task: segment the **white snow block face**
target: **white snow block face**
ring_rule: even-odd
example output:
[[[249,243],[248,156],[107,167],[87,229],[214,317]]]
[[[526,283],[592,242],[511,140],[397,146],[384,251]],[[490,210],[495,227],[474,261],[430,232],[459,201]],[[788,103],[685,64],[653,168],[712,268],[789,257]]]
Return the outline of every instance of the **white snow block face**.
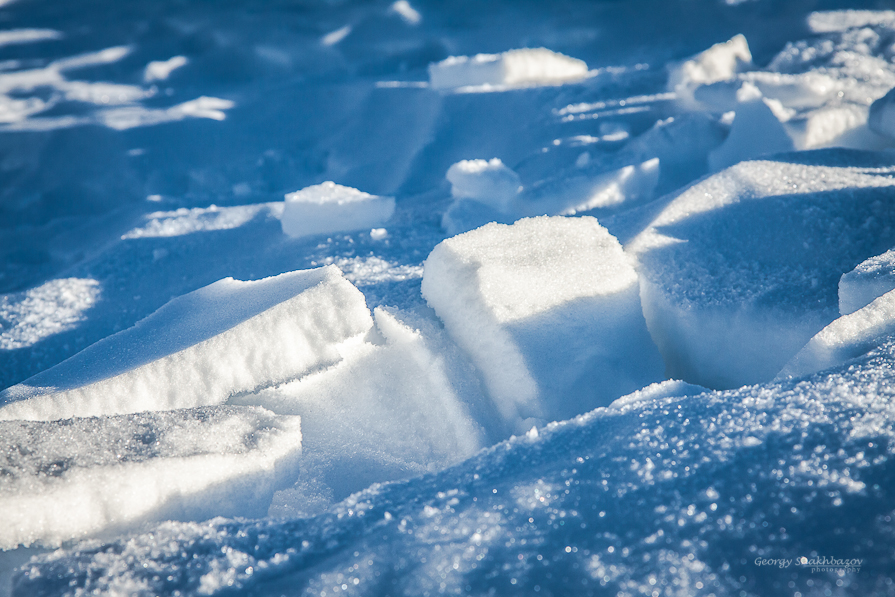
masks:
[[[814,336],[784,367],[777,378],[798,377],[807,375],[842,364],[849,360],[865,354],[895,334],[895,291],[891,291],[879,297],[863,308],[837,319]]]
[[[545,85],[554,85],[584,79],[589,72],[585,62],[542,48],[510,50],[499,54],[479,54],[475,56],[453,56],[428,66],[430,86],[434,89],[449,89],[453,88],[491,86],[496,87],[519,87]]]
[[[737,35],[726,42],[720,43],[682,62],[670,67],[667,89],[676,93],[680,102],[688,107],[702,107],[694,98],[694,92],[698,87],[735,78],[737,74],[751,66],[752,58],[746,39],[743,35]]]
[[[871,130],[890,139],[895,139],[895,89],[891,89],[884,97],[878,99],[871,105],[869,113],[868,125]]]
[[[843,275],[839,282],[839,313],[844,316],[863,308],[877,298],[890,291],[895,289],[895,248],[883,254],[871,258],[861,263],[853,270]]]
[[[760,97],[740,104],[736,109],[736,114],[729,135],[722,145],[709,154],[708,163],[711,170],[717,171],[742,161],[776,153],[792,151],[794,147],[792,140],[767,100]]]
[[[121,532],[145,522],[170,519],[202,520],[218,516],[264,516],[274,492],[296,467],[301,449],[300,417],[277,416],[260,408],[228,407],[208,407],[167,412],[93,418],[78,418],[52,422],[0,421],[0,506],[4,515],[0,530],[0,550],[24,546],[56,547],[65,541],[106,532]]]
[[[662,378],[660,358],[645,328],[638,293],[638,278],[617,240],[593,218],[541,217],[521,220],[513,225],[490,224],[439,243],[424,264],[422,292],[456,342],[466,350],[481,373],[492,400],[510,426],[529,418],[562,419],[584,412]]]
[[[320,184],[311,186],[285,196],[285,206],[281,220],[284,233],[292,237],[298,237],[321,234],[329,234],[381,227],[392,217],[395,209],[395,199],[391,197],[377,196],[331,182],[325,182]]]
[[[319,269],[292,272],[256,281],[243,282],[227,278],[173,300],[131,328],[100,341],[58,365],[0,393],[0,420],[19,419],[48,420],[82,416],[108,415],[219,404],[232,395],[280,383],[339,360],[341,348],[366,333],[373,324],[363,296],[333,265]]]
[[[800,154],[792,160],[743,162],[696,184],[669,198],[651,224],[626,246],[638,258],[644,314],[650,330],[665,359],[667,376],[714,388],[729,388],[770,380],[809,339],[838,316],[838,282],[842,273],[895,242],[895,167],[877,167],[873,155],[838,149]]]
[[[471,160],[464,160],[454,164],[447,170],[446,178],[451,184],[451,190],[452,196],[458,199],[470,199],[488,206],[502,213],[509,212],[513,200],[522,188],[520,177],[515,172],[503,164],[499,157],[488,160],[479,159]]]

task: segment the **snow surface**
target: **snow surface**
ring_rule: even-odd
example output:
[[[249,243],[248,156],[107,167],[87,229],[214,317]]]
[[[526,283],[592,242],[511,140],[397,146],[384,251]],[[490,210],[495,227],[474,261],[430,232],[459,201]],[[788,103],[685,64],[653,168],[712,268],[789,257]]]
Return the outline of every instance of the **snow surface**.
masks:
[[[23,516],[0,528],[0,595],[393,594],[844,596],[892,594],[892,372],[895,359],[890,252],[895,246],[891,94],[895,86],[895,12],[881,0],[506,1],[340,0],[115,3],[108,0],[68,3],[0,0],[0,470],[0,500]]]

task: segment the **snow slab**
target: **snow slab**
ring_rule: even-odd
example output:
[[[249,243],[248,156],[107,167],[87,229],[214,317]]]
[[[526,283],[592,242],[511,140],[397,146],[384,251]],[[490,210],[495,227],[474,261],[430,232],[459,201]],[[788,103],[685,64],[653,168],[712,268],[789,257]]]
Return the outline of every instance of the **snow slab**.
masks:
[[[498,54],[478,54],[474,56],[452,56],[434,64],[430,64],[428,69],[430,86],[434,89],[452,89],[468,87],[478,87],[507,88],[546,85],[554,85],[581,80],[588,76],[588,68],[585,62],[544,48],[526,48],[511,50]]]
[[[206,407],[165,412],[90,418],[76,418],[50,422],[0,421],[0,504],[5,522],[0,527],[0,550],[33,545],[56,547],[67,541],[101,533],[122,532],[152,520],[203,520],[218,516],[264,516],[275,491],[295,468],[301,451],[300,417],[277,416],[260,408],[230,407]]]
[[[522,187],[518,174],[504,165],[498,157],[490,160],[477,159],[460,161],[454,164],[447,171],[446,178],[451,185],[451,195],[457,199],[470,199],[476,201],[503,213],[507,213],[511,208],[512,202]]]
[[[54,367],[0,393],[0,420],[19,419],[48,420],[80,416],[107,415],[220,404],[232,395],[289,380],[339,360],[341,347],[366,333],[373,324],[363,296],[333,265],[324,268],[292,272],[256,281],[245,282],[227,278],[173,300],[131,328],[104,339]]]
[[[890,291],[895,289],[895,248],[880,255],[870,258],[856,266],[854,270],[844,274],[839,280],[839,310],[841,315],[847,315],[856,311],[871,303],[875,299]]]
[[[752,66],[752,56],[744,35],[736,35],[728,41],[714,45],[708,49],[684,61],[669,66],[667,89],[677,94],[678,101],[689,107],[698,108],[703,107],[694,97],[694,90],[703,85],[734,79],[738,73]]]
[[[773,160],[743,162],[662,200],[648,226],[625,247],[638,258],[644,316],[667,364],[666,375],[713,388],[729,388],[771,379],[808,340],[838,316],[838,283],[840,276],[868,257],[878,254],[895,244],[895,170],[888,155],[840,150],[824,150],[779,157]]]
[[[285,206],[281,220],[284,233],[292,237],[346,232],[383,226],[393,216],[396,200],[392,197],[377,196],[328,181],[320,184],[311,186],[286,195]]]
[[[800,377],[837,366],[862,355],[877,347],[895,333],[895,291],[890,291],[874,300],[868,305],[841,317],[817,333],[781,370],[777,377]]]
[[[557,419],[576,415],[661,378],[661,362],[645,328],[638,293],[638,277],[619,244],[594,218],[537,217],[518,221],[511,226],[493,223],[444,241],[436,246],[425,262],[421,292],[457,343],[467,352],[479,370],[492,400],[510,428],[527,419]]]
[[[272,513],[282,515],[306,515],[319,513],[320,507],[342,499],[374,483],[402,479],[444,467],[469,457],[487,444],[506,436],[490,420],[494,419],[476,381],[474,372],[460,353],[432,324],[377,307],[374,311],[375,327],[365,341],[345,350],[340,363],[290,382],[231,399],[231,403],[260,405],[279,414],[301,415],[304,445],[300,477],[293,487],[278,494]]]
[[[12,595],[155,594],[232,594],[278,595],[298,586],[313,595],[452,594],[545,595],[649,595],[653,593],[737,595],[776,595],[786,585],[794,594],[887,595],[894,580],[891,562],[892,485],[889,480],[895,440],[895,344],[890,342],[850,366],[803,381],[788,380],[726,391],[637,402],[623,408],[601,409],[562,423],[548,425],[495,446],[452,468],[402,482],[373,486],[312,519],[216,520],[200,523],[162,523],[148,532],[103,543],[87,542],[31,559],[14,578]],[[833,571],[820,570],[833,559],[838,560]]]

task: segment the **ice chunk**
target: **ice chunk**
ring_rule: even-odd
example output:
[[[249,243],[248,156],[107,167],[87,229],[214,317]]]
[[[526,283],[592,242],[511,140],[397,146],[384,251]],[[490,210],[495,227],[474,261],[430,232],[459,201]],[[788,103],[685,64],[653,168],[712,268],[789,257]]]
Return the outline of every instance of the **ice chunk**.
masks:
[[[286,195],[282,222],[283,232],[292,237],[352,231],[383,226],[391,217],[395,208],[395,199],[391,197],[376,196],[331,182],[324,182]]]
[[[45,338],[73,328],[85,318],[85,312],[95,304],[100,294],[100,285],[96,280],[85,278],[64,278],[50,281],[30,290],[19,293],[0,295],[0,350],[11,350],[33,345]]]
[[[800,377],[840,365],[849,360],[865,354],[895,334],[895,291],[890,291],[876,299],[866,306],[837,319],[814,336],[782,369],[777,377]]]
[[[709,154],[708,162],[711,170],[716,171],[742,161],[766,155],[794,150],[793,142],[774,110],[770,100],[760,97],[741,103],[736,109],[736,115],[733,121],[729,135],[722,145]]]
[[[844,274],[839,280],[839,310],[841,315],[848,315],[868,305],[875,299],[890,291],[895,289],[895,248],[881,255],[870,258],[856,266],[854,270]]]
[[[580,80],[587,76],[588,70],[585,62],[542,48],[508,50],[500,54],[479,54],[475,56],[453,56],[429,66],[429,78],[431,87],[435,89],[446,89],[466,87],[492,86],[497,88],[547,85],[555,85]]]
[[[808,340],[838,315],[837,281],[843,272],[852,270],[857,263],[895,244],[895,167],[878,167],[888,163],[886,156],[843,150],[831,150],[797,154],[772,161],[743,162],[669,197],[651,224],[626,247],[638,257],[644,313],[650,330],[666,361],[666,375],[709,387],[733,387],[771,379]]]
[[[449,239],[436,246],[424,264],[422,293],[458,344],[467,351],[482,374],[491,398],[510,426],[530,417],[556,419],[578,414],[661,378],[661,363],[644,325],[638,294],[638,278],[618,242],[593,218],[540,217],[522,220],[511,226],[492,224]]]
[[[337,268],[331,266],[315,270],[297,271],[255,281],[243,282],[227,278],[175,299],[133,327],[98,342],[60,364],[0,393],[0,420],[21,419],[51,420],[79,416],[105,415],[219,404],[234,394],[282,382],[339,360],[341,347],[366,333],[373,324],[362,294],[342,276]]]
[[[694,92],[699,86],[732,79],[740,72],[750,67],[752,63],[752,57],[746,39],[743,35],[737,35],[726,42],[720,43],[680,63],[672,65],[669,69],[668,90],[676,93],[680,102],[691,107],[700,107],[694,97]]]
[[[447,170],[446,178],[451,184],[451,192],[453,197],[460,199],[471,199],[504,213],[508,212],[514,199],[521,189],[521,182],[518,175],[512,170],[504,165],[498,157],[490,160],[477,159],[473,160],[464,160],[454,164]]]
[[[404,478],[449,465],[469,457],[484,445],[482,431],[470,415],[474,412],[482,420],[481,411],[472,411],[482,399],[476,386],[464,387],[464,377],[475,376],[458,369],[445,345],[430,332],[426,334],[398,319],[398,315],[377,307],[375,311],[375,328],[370,340],[346,350],[344,360],[332,367],[285,384],[234,399],[241,404],[259,404],[278,413],[301,415],[304,444],[301,477],[297,486],[279,498],[280,508],[291,513],[308,513],[307,500],[320,501],[322,495],[339,500],[374,483]]]
[[[275,489],[295,470],[301,447],[300,417],[276,416],[260,408],[228,407],[207,407],[166,412],[45,422],[0,421],[0,503],[4,521],[0,528],[0,550],[32,545],[56,547],[65,541],[112,530],[120,532],[144,522],[170,519],[202,520],[217,516],[257,516],[265,514]]]
[[[869,112],[868,125],[871,130],[890,139],[895,139],[895,89],[892,89],[881,98],[877,99],[871,106]]]

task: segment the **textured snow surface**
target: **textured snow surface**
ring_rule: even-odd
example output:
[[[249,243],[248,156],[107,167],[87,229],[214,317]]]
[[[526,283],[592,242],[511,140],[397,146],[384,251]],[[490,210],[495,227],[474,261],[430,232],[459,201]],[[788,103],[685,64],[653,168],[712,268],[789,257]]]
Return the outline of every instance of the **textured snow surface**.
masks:
[[[711,387],[726,388],[771,379],[812,336],[838,316],[838,279],[864,260],[889,248],[895,240],[895,173],[889,156],[833,150],[784,156],[774,161],[742,162],[667,199],[647,228],[629,243],[629,250],[637,255],[641,277],[641,293],[648,326],[663,355],[669,375]]]
[[[551,419],[566,418],[662,378],[660,360],[646,331],[639,300],[637,276],[617,240],[593,218],[540,217],[521,220],[511,226],[491,224],[444,241],[435,248],[425,262],[421,292],[445,324],[447,330],[473,359],[497,408],[511,427],[528,418]]]
[[[57,546],[68,540],[103,532],[123,530],[145,522],[170,519],[202,520],[217,516],[263,516],[274,493],[301,454],[300,417],[278,416],[259,408],[210,407],[122,416],[72,419],[50,422],[0,421],[0,499],[4,520],[0,533],[0,548],[9,549],[21,545]]]
[[[313,519],[246,521],[213,520],[206,523],[164,523],[147,534],[128,536],[106,544],[94,542],[35,558],[15,580],[14,595],[72,595],[87,592],[214,594],[278,594],[285,591],[303,595],[464,594],[669,594],[761,595],[778,594],[888,594],[892,585],[891,544],[893,516],[891,475],[895,434],[893,403],[895,348],[891,340],[851,366],[811,378],[694,395],[689,390],[604,409],[503,442],[454,467],[405,482],[372,487]],[[850,573],[818,565],[825,560],[849,561]],[[767,560],[789,560],[787,567]]]
[[[48,420],[220,404],[232,395],[295,378],[314,369],[340,360],[339,346],[367,332],[372,322],[362,294],[342,277],[338,268],[328,267],[317,270],[294,272],[247,283],[228,278],[173,300],[132,328],[103,340],[61,364],[0,393],[6,403],[0,408],[0,419],[23,419]]]
[[[880,255],[869,258],[856,266],[854,270],[843,274],[839,282],[839,310],[842,315],[847,315],[867,305],[878,297],[890,291],[895,289],[895,250],[891,250]]]

